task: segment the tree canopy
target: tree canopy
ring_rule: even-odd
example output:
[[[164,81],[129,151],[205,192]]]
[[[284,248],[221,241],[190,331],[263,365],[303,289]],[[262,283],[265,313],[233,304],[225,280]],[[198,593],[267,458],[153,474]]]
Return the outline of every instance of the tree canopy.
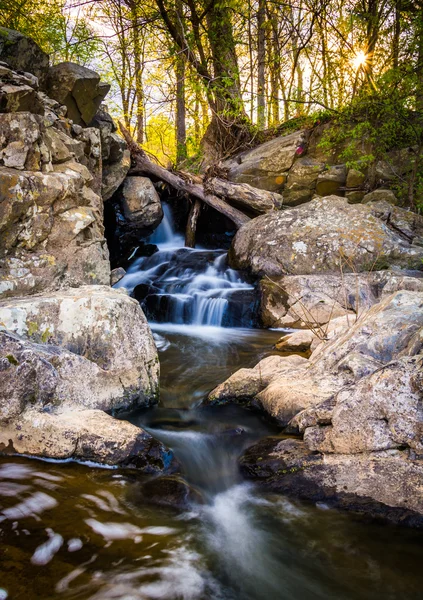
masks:
[[[158,154],[162,162],[184,161],[192,166],[205,154],[211,159],[217,159],[265,138],[269,131],[277,133],[292,119],[306,126],[315,120],[331,118],[338,126],[323,143],[334,143],[347,134],[376,142],[376,153],[382,154],[398,143],[410,145],[420,152],[422,128],[420,115],[423,110],[423,1],[413,0],[196,0],[0,0],[0,25],[17,29],[30,36],[52,55],[53,61],[72,60],[95,68],[113,86],[108,107],[126,126],[146,149]],[[346,161],[371,160],[374,155],[366,151],[353,153],[351,145]]]

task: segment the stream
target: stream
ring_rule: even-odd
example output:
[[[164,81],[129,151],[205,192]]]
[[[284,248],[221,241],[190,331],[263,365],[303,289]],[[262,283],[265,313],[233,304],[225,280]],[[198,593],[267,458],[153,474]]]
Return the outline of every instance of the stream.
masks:
[[[142,426],[173,449],[182,469],[183,478],[193,488],[199,501],[189,509],[177,511],[145,503],[138,491],[145,478],[132,469],[102,468],[96,465],[36,460],[22,457],[0,457],[0,600],[10,599],[231,600],[409,600],[423,598],[423,571],[421,567],[422,533],[385,524],[373,523],[317,505],[306,504],[265,492],[241,479],[236,463],[241,451],[267,435],[279,435],[278,429],[258,414],[236,406],[204,407],[200,403],[209,391],[239,368],[252,366],[270,353],[281,332],[255,328],[255,294],[253,285],[228,267],[224,250],[184,249],[182,237],[173,230],[171,211],[166,207],[165,219],[148,242],[159,247],[152,255],[135,258],[124,279],[117,284],[137,294],[150,321],[160,356],[161,370],[161,405],[120,417]]]

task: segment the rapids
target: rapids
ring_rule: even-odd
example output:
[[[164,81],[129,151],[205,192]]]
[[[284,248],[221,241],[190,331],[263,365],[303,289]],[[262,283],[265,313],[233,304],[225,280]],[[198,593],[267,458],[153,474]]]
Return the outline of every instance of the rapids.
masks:
[[[314,506],[263,493],[258,488],[241,480],[236,461],[243,449],[266,435],[278,435],[277,429],[258,415],[235,406],[201,407],[201,400],[207,392],[238,368],[254,364],[269,353],[280,332],[254,329],[253,286],[227,267],[224,251],[184,250],[182,237],[173,231],[171,212],[149,241],[160,248],[150,257],[137,258],[120,284],[130,289],[146,284],[144,300],[161,358],[161,405],[122,417],[141,425],[172,448],[181,465],[184,479],[196,490],[203,501],[184,511],[174,511],[142,503],[138,491],[144,480],[135,470],[100,468],[96,465],[33,460],[22,457],[0,457],[0,598],[33,600],[52,599],[108,600],[318,600],[417,599],[422,597],[421,532],[372,523],[328,509],[325,505]],[[230,297],[240,293],[239,303]],[[235,315],[242,327],[235,327]]]

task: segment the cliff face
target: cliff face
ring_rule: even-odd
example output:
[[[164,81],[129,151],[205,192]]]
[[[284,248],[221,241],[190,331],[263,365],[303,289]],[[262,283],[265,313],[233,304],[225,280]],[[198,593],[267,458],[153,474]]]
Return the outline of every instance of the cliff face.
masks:
[[[29,454],[42,457],[87,459],[109,464],[130,465],[149,473],[169,469],[172,453],[146,432],[123,421],[117,421],[104,412],[150,405],[158,401],[159,366],[157,352],[150,328],[138,303],[124,292],[111,289],[109,253],[104,235],[103,202],[111,197],[124,180],[130,165],[130,155],[125,143],[116,133],[116,127],[108,113],[98,108],[109,88],[95,72],[71,63],[49,67],[48,57],[29,39],[16,32],[0,29],[0,78],[0,453]]]
[[[97,120],[94,127],[83,127],[68,118],[69,106],[58,102],[41,90],[38,79],[29,73],[13,71],[6,63],[0,63],[0,297],[29,294],[37,292],[87,284],[110,284],[110,270],[107,246],[104,236],[102,186],[103,169],[107,178],[106,193],[113,192],[123,180],[129,167],[129,154],[124,143],[114,132],[115,127],[104,118]],[[92,120],[99,98],[99,76],[80,66],[76,72],[72,63],[63,63],[61,71],[62,78],[55,81],[53,92],[71,106],[76,117],[78,110],[75,99],[79,93],[71,90],[85,90],[84,119]]]

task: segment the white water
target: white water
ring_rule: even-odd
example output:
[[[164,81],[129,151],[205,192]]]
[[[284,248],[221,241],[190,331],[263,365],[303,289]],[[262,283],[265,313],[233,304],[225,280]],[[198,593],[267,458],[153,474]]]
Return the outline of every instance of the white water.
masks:
[[[243,280],[240,274],[227,266],[226,253],[219,250],[191,249],[185,248],[183,236],[175,232],[170,207],[164,204],[164,217],[161,224],[149,239],[148,243],[157,245],[158,251],[151,256],[138,258],[129,268],[126,275],[115,287],[126,287],[131,292],[143,283],[147,296],[143,302],[143,308],[152,321],[158,320],[175,324],[188,324],[220,327],[228,323],[228,313],[232,304],[236,303],[241,314],[235,325],[249,324],[247,315],[249,308],[243,309],[243,305],[248,306],[251,301],[254,288]]]

